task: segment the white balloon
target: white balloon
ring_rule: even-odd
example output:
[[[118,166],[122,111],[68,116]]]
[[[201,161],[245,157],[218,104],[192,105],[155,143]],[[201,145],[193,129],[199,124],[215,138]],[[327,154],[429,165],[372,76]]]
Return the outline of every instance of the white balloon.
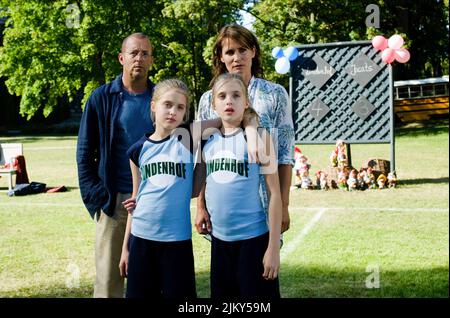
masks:
[[[275,64],[275,68],[278,74],[286,74],[290,69],[290,63],[287,57],[282,57],[278,59]]]
[[[285,51],[283,55],[291,61],[295,60],[298,56],[298,52],[297,48],[293,47],[288,47]]]
[[[388,40],[388,47],[395,50],[398,49],[399,49],[403,46],[404,42],[403,38],[400,35],[396,34],[394,35],[392,35]]]

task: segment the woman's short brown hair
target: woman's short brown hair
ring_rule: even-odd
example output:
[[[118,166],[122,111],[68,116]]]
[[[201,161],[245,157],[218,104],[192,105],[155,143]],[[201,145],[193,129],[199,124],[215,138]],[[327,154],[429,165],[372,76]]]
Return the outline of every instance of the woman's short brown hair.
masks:
[[[239,43],[244,47],[248,49],[252,49],[255,48],[255,55],[252,61],[251,72],[252,76],[263,77],[263,72],[261,60],[260,46],[256,37],[253,33],[244,27],[236,24],[231,24],[223,27],[220,31],[213,47],[213,55],[212,59],[213,65],[213,78],[210,84],[211,88],[217,76],[228,72],[225,65],[221,60],[223,46],[221,45],[225,39],[231,39]]]

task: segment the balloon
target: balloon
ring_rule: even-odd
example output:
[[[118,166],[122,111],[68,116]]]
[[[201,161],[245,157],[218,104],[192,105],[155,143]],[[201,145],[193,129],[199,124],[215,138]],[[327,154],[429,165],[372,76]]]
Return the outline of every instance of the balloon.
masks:
[[[390,37],[388,41],[388,47],[395,50],[398,49],[400,49],[404,43],[404,41],[402,37],[400,35],[396,34]]]
[[[387,49],[388,44],[388,40],[383,36],[378,35],[380,36],[375,36],[372,40],[372,44],[374,48],[380,51],[383,51],[386,47]]]
[[[395,50],[395,60],[401,63],[404,63],[408,62],[410,58],[410,54],[408,50],[403,48],[402,48]]]
[[[290,63],[287,57],[281,57],[276,61],[275,66],[276,71],[280,74],[285,74],[289,71],[290,67]]]
[[[293,47],[288,47],[285,51],[283,55],[291,61],[295,60],[298,56],[298,52],[297,48]]]
[[[277,59],[282,57],[283,55],[283,50],[279,47],[274,47],[272,51],[272,56]]]
[[[382,61],[389,64],[393,62],[395,58],[395,50],[394,50],[390,48],[387,48],[382,51],[381,56]]]

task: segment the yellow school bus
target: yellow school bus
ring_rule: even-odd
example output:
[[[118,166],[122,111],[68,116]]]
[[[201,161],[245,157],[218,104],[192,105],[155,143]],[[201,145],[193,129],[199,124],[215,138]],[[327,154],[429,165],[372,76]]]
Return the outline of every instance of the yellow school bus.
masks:
[[[394,111],[398,120],[404,123],[418,121],[423,121],[431,119],[448,118],[449,112],[449,75],[441,77],[416,80],[394,81]]]

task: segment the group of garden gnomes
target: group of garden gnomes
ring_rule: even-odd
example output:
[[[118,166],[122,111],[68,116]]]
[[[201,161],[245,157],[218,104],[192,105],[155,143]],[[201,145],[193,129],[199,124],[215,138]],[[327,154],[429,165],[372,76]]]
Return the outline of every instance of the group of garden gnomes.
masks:
[[[336,184],[329,184],[327,174],[320,170],[315,173],[316,181],[314,186],[310,177],[309,172],[311,166],[308,162],[307,158],[298,147],[295,147],[295,163],[294,167],[295,179],[295,187],[303,189],[319,189],[326,190],[337,187],[342,190],[351,191],[359,190],[392,188],[396,187],[397,179],[395,171],[389,172],[387,176],[381,172],[376,179],[373,167],[361,168],[359,170],[349,167],[346,152],[346,143],[342,140],[337,140],[335,148],[330,155],[330,160],[331,166],[338,169]]]
[[[344,190],[353,191],[357,190],[395,188],[398,180],[397,179],[395,171],[388,173],[388,176],[382,173],[380,173],[376,179],[373,172],[373,168],[369,166],[370,167],[364,168],[360,168],[359,171],[355,169],[351,169],[345,168],[339,173],[338,180],[338,188]]]
[[[395,171],[389,172],[387,176],[383,173],[380,173],[377,178],[376,178],[372,167],[368,166],[367,168],[360,168],[359,171],[348,166],[348,162],[346,152],[346,143],[342,140],[337,140],[335,148],[330,155],[330,162],[333,167],[337,167],[338,171],[337,182],[337,187],[342,190],[354,191],[355,190],[376,189],[376,188],[380,189],[396,187],[397,179]],[[327,185],[325,185],[320,189],[327,189]]]

